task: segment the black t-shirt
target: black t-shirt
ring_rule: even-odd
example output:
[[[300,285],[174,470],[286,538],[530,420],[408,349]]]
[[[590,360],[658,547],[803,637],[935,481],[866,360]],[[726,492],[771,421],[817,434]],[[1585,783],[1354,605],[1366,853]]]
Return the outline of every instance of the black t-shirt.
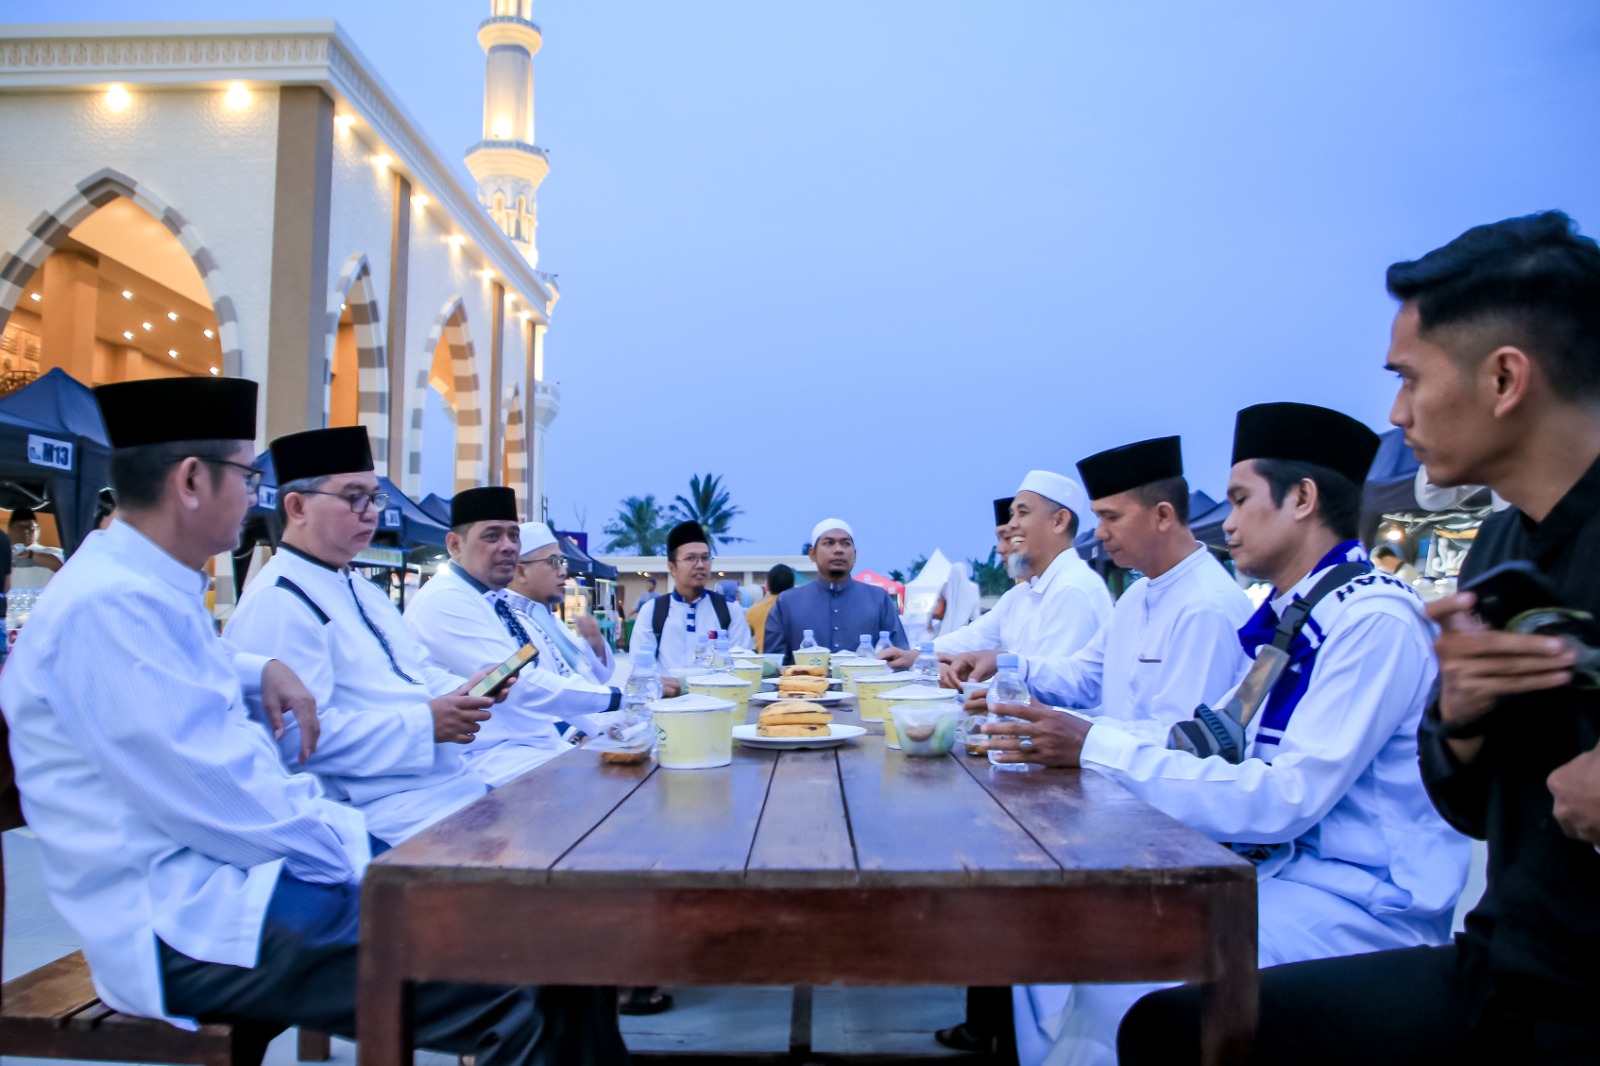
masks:
[[[3,617],[5,600],[5,579],[12,573],[12,543],[8,535],[0,530],[0,617]]]
[[[1488,720],[1482,752],[1469,767],[1458,766],[1442,740],[1426,723],[1420,740],[1423,775],[1436,806],[1457,829],[1488,842],[1489,857],[1486,895],[1467,919],[1459,944],[1467,985],[1477,1005],[1520,1017],[1557,1019],[1592,1025],[1600,1010],[1600,855],[1592,845],[1566,836],[1555,820],[1547,775],[1600,743],[1600,694],[1566,687],[1501,699]],[[1462,583],[1505,560],[1528,560],[1549,578],[1568,604],[1600,616],[1600,462],[1596,462],[1549,514],[1537,525],[1514,508],[1492,516],[1484,523],[1462,569]]]

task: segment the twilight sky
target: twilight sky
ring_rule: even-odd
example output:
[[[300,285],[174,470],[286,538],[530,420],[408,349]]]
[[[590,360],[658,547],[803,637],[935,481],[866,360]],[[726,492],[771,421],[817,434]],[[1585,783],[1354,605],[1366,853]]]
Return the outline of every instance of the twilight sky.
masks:
[[[1336,406],[1384,429],[1393,385],[1381,368],[1393,307],[1381,284],[1386,264],[1423,253],[1473,224],[1557,206],[1600,234],[1600,6],[1586,0],[1515,4],[1467,0],[1359,0],[1322,4],[1014,0],[1003,5],[902,0],[749,3],[738,0],[535,0],[546,44],[536,60],[537,140],[552,156],[540,197],[540,268],[560,274],[562,294],[547,342],[547,376],[562,382],[563,408],[549,435],[548,492],[554,524],[597,534],[624,495],[685,492],[691,472],[720,472],[745,513],[726,552],[796,552],[816,519],[836,513],[855,524],[862,565],[885,571],[937,546],[955,558],[988,553],[991,501],[1036,466],[1068,473],[1083,454],[1151,435],[1182,433],[1191,484],[1217,495],[1225,481],[1233,411],[1250,403],[1287,398]],[[479,138],[483,59],[474,37],[488,0],[58,0],[48,7],[6,4],[4,18],[89,20],[336,17],[447,158]]]

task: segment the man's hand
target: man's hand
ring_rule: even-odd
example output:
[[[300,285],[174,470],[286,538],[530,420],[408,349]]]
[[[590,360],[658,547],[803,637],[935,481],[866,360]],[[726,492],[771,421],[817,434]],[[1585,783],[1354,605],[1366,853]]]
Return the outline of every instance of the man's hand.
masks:
[[[683,690],[681,682],[678,678],[670,676],[663,676],[661,679],[663,698],[675,698],[682,695]]]
[[[895,647],[876,652],[877,658],[885,661],[892,670],[901,671],[910,669],[915,662],[919,652],[915,649],[904,649]]]
[[[299,727],[301,737],[300,762],[304,764],[315,751],[320,732],[316,700],[293,671],[278,659],[268,660],[262,674],[262,701],[267,720],[275,739],[281,739],[285,732],[284,715],[286,711],[293,714]]]
[[[1557,688],[1570,682],[1577,652],[1564,638],[1507,633],[1491,629],[1470,612],[1476,597],[1467,592],[1435,601],[1427,607],[1429,617],[1443,628],[1435,646],[1439,662],[1440,681],[1439,714],[1445,725],[1464,726],[1488,714],[1501,696]]]
[[[574,625],[576,631],[590,646],[596,656],[603,660],[605,658],[606,650],[600,626],[596,619],[589,615],[581,615],[576,618]]]
[[[1056,768],[1075,768],[1080,766],[1081,749],[1092,724],[1074,715],[1046,707],[997,704],[991,709],[994,713],[1024,720],[985,723],[980,729],[994,739],[985,742],[985,749],[996,755],[993,761],[1007,763],[1033,763]]]
[[[987,687],[974,689],[965,696],[963,709],[967,714],[982,714],[988,712],[987,697]]]
[[[478,672],[473,678],[456,690],[428,701],[434,722],[434,743],[471,743],[484,722],[492,716],[488,709],[496,700],[489,697],[477,697],[466,694],[493,668],[488,668]]]
[[[957,684],[949,687],[959,687],[959,682],[988,680],[997,672],[997,659],[999,652],[995,650],[981,650],[958,654],[949,660],[948,667],[951,677]],[[946,671],[941,667],[941,683],[943,683]]]
[[[1564,832],[1569,836],[1600,848],[1600,750],[1592,750],[1555,769],[1547,778],[1547,784],[1554,799],[1554,816]]]

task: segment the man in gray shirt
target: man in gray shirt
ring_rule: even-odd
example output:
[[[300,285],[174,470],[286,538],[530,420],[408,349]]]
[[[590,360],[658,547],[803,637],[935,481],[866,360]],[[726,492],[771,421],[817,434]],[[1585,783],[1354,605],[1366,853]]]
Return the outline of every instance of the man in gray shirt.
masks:
[[[764,638],[764,652],[784,655],[784,662],[793,662],[793,651],[802,643],[804,631],[811,630],[818,645],[833,652],[854,651],[863,633],[875,641],[877,633],[888,631],[895,647],[909,647],[894,599],[885,590],[851,579],[857,555],[850,526],[841,519],[831,518],[818,523],[812,533],[812,544],[808,554],[817,567],[818,580],[781,593],[767,617]]]

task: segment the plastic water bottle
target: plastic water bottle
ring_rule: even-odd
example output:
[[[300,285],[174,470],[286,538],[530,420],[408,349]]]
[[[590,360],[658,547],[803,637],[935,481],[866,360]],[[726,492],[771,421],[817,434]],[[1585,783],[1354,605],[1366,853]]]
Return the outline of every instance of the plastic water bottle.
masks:
[[[630,717],[647,714],[646,705],[662,697],[661,679],[653,655],[640,654],[632,657],[632,667],[624,688],[622,706]]]
[[[854,652],[855,656],[862,658],[873,658],[875,654],[870,634],[861,634],[858,645]]]
[[[819,646],[816,642],[814,635],[814,631],[810,629],[803,630],[803,638],[797,651],[820,650]]]
[[[712,655],[711,668],[718,671],[731,669],[731,639],[724,636],[718,636],[712,643],[713,651]]]
[[[711,646],[709,636],[705,634],[696,634],[694,649],[691,660],[694,667],[705,669],[709,669],[711,660]]]
[[[1032,702],[1030,693],[1020,674],[1017,655],[1010,653],[1002,653],[997,656],[997,672],[986,693],[987,702],[991,708],[999,704],[1029,706]],[[996,752],[989,751],[989,761],[998,769],[1010,771],[1026,771],[1039,768],[1037,764],[1025,763],[996,762]],[[989,723],[1024,720],[997,714],[992,712],[986,717]]]
[[[939,662],[932,642],[924,642],[919,645],[919,652],[913,668],[914,679],[913,683],[919,684],[930,683],[935,685],[939,684]]]
[[[893,646],[890,636],[890,631],[879,631],[877,643],[874,647],[874,652],[880,652],[891,649]]]

